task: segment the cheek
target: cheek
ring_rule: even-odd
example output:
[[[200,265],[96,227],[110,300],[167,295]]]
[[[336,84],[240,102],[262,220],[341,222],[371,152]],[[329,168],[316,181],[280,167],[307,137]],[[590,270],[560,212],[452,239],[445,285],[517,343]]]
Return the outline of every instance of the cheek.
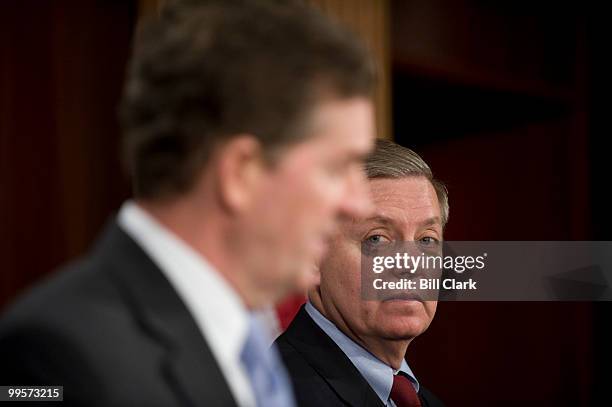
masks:
[[[349,243],[343,242],[340,244],[336,241],[331,243],[328,249],[327,256],[322,260],[320,265],[321,275],[321,288],[328,297],[333,298],[334,302],[346,308],[351,307],[361,299],[360,270],[360,260],[359,255]]]
[[[427,314],[431,320],[433,318],[437,309],[437,301],[425,301],[425,306]]]
[[[312,219],[321,219],[321,222],[329,222],[328,218],[332,216],[336,207],[336,203],[339,199],[337,196],[340,192],[339,188],[331,186],[324,180],[322,176],[317,176],[313,173],[312,176],[302,181],[300,194],[301,198],[300,202],[304,210],[311,215]]]
[[[385,322],[380,319],[385,317],[384,313],[380,312],[381,303],[377,301],[361,301],[360,309],[362,321],[363,320],[365,325],[368,329],[368,331],[375,331],[374,327]]]
[[[273,207],[282,213],[286,213],[288,217],[292,217],[296,220],[303,219],[308,219],[309,222],[322,216],[324,211],[329,207],[330,198],[325,189],[320,183],[315,174],[306,172],[299,174],[290,174],[274,181],[267,193]]]
[[[320,211],[331,211],[344,194],[344,187],[345,181],[342,176],[331,174],[323,168],[322,164],[314,163],[309,163],[300,167],[296,167],[287,181],[290,185],[295,185],[296,193],[302,197],[304,203],[311,207],[316,208]]]
[[[259,215],[267,214],[270,221],[278,225],[283,225],[286,232],[290,233],[297,227],[305,222],[304,218],[308,217],[312,211],[308,209],[310,205],[309,202],[311,194],[303,179],[294,179],[291,177],[276,177],[270,180],[266,188],[261,190],[260,204],[255,207],[254,212],[254,216],[257,220]]]

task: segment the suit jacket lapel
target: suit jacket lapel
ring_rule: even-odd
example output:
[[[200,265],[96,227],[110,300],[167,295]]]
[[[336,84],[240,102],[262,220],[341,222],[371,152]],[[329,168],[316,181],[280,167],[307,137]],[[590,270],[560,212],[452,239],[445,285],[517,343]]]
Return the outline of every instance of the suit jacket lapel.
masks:
[[[383,404],[371,387],[344,353],[327,334],[318,327],[302,307],[285,333],[286,340],[295,347],[330,386],[342,400],[352,406],[383,406]]]
[[[215,405],[232,406],[236,404],[209,347],[188,310],[168,281],[159,269],[139,246],[113,222],[107,228],[97,246],[95,255],[106,264],[106,268],[119,287],[142,329],[161,344],[165,351],[165,357],[162,365],[163,373],[186,405],[207,405],[214,401]]]

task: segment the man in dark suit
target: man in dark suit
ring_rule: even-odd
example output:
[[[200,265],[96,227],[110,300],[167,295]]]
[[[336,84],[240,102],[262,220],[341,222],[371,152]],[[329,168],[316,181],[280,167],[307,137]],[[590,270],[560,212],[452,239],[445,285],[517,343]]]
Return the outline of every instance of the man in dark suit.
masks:
[[[269,1],[175,1],[158,17],[140,27],[130,67],[121,108],[126,163],[133,181],[134,199],[125,203],[116,218],[110,222],[90,253],[42,283],[14,304],[0,319],[0,385],[63,385],[65,402],[81,405],[172,406],[290,406],[294,404],[291,386],[275,349],[267,353],[267,339],[255,312],[291,292],[306,289],[319,279],[310,262],[322,255],[325,242],[338,218],[363,215],[371,206],[360,164],[373,145],[372,70],[367,55],[351,36],[306,6]]]
[[[319,285],[309,291],[309,301],[299,312],[284,334],[279,337],[276,342],[292,380],[298,404],[302,406],[368,406],[427,407],[442,406],[441,402],[416,379],[405,358],[410,342],[427,329],[434,315],[437,303],[395,293],[378,300],[362,296],[361,283],[362,244],[373,249],[386,243],[413,242],[423,247],[436,246],[442,241],[443,228],[448,218],[448,202],[446,188],[434,178],[427,164],[416,154],[410,150],[388,141],[378,140],[374,153],[367,159],[366,168],[375,209],[373,216],[358,217],[346,222],[332,239],[329,250],[320,264],[321,281]]]

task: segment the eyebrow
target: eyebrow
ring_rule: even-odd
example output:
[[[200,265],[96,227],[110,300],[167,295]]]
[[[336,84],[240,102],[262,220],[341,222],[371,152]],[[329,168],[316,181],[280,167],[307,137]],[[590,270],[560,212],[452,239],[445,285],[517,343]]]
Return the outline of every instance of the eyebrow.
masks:
[[[380,223],[386,225],[392,225],[396,223],[392,218],[382,215],[374,215],[363,220],[364,224],[366,222],[375,222]],[[356,223],[358,219],[353,219],[354,223]]]
[[[438,225],[442,226],[442,222],[440,217],[436,216],[427,219],[419,223],[419,226],[427,226]]]

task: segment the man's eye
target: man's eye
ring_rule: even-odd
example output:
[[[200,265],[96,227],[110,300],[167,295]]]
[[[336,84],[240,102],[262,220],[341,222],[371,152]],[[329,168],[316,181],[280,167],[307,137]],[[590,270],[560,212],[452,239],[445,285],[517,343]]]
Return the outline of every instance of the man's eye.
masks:
[[[384,236],[380,235],[372,235],[366,238],[366,243],[368,243],[374,245],[386,242],[387,241],[388,241]]]
[[[433,237],[427,236],[422,238],[418,241],[424,245],[431,246],[435,246],[439,244],[439,240]]]
[[[375,235],[371,235],[362,240],[362,246],[363,254],[367,256],[374,256],[380,254],[380,250],[383,250],[385,246],[385,243],[390,241],[381,235],[377,234]]]

